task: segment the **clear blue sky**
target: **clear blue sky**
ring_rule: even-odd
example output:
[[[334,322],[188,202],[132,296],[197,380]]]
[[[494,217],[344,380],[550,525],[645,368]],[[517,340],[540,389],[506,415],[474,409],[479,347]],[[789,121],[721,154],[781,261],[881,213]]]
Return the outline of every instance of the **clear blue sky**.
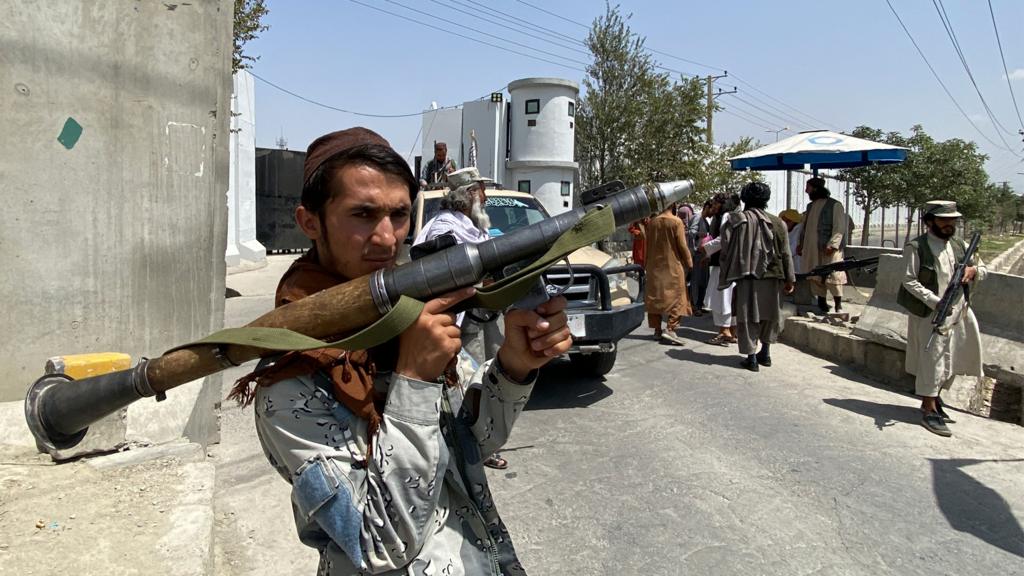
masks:
[[[683,1],[623,0],[620,5],[633,31],[644,37],[658,63],[673,70],[700,75],[730,73],[715,85],[726,90],[738,85],[739,95],[718,98],[726,110],[715,115],[715,140],[721,144],[747,135],[766,143],[776,140],[770,129],[790,128],[782,137],[800,130],[825,127],[847,131],[861,124],[905,133],[918,122],[938,140],[957,137],[976,142],[990,158],[987,167],[992,181],[1009,181],[1018,193],[1024,192],[1022,127],[1010,96],[986,0],[944,0],[943,7],[976,82],[997,121],[1009,132],[1001,134],[1018,155],[1007,152],[958,58],[932,0],[889,0],[961,108],[993,145],[977,132],[941,88],[884,0],[755,0]],[[480,98],[522,77],[555,76],[582,82],[587,55],[577,43],[588,31],[574,22],[589,24],[606,9],[601,0],[268,0],[270,29],[246,48],[260,59],[252,66],[253,73],[290,91],[334,107],[374,114],[417,114],[435,101],[442,107]],[[282,133],[291,149],[303,149],[319,134],[356,125],[368,126],[384,135],[404,155],[418,149],[419,118],[370,118],[324,109],[256,81],[257,146],[273,147]],[[991,0],[1012,85],[1024,115],[1024,0]],[[562,44],[565,48],[518,32],[523,22],[550,30],[530,33]],[[422,25],[428,24],[506,48],[490,46]],[[530,54],[551,62],[529,58],[506,50]]]

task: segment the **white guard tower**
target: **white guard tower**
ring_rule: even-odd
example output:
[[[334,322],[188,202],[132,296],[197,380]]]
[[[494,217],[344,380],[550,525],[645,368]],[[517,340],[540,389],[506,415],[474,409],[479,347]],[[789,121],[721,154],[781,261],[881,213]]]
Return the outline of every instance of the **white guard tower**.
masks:
[[[509,126],[510,152],[507,166],[509,175],[505,180],[505,187],[533,194],[552,216],[573,209],[573,186],[578,165],[574,160],[575,112],[579,88],[577,83],[560,78],[526,78],[511,82],[508,87],[511,101],[511,121]]]

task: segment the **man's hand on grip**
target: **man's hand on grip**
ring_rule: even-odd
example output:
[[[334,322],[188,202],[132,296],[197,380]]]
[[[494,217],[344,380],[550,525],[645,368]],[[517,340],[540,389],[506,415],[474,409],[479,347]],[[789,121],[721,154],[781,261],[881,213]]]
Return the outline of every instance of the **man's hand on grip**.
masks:
[[[396,372],[408,378],[429,382],[437,379],[451,360],[461,349],[460,329],[455,323],[455,314],[447,311],[451,307],[475,294],[475,288],[470,287],[452,292],[426,302],[417,320],[400,335],[399,352],[396,368]]]
[[[567,352],[572,344],[572,338],[567,325],[567,318],[564,310],[567,303],[564,297],[558,296],[540,305],[534,310],[510,310],[505,315],[505,340],[498,352],[498,358],[504,370],[515,380],[524,380],[530,372],[547,364],[550,360]]]

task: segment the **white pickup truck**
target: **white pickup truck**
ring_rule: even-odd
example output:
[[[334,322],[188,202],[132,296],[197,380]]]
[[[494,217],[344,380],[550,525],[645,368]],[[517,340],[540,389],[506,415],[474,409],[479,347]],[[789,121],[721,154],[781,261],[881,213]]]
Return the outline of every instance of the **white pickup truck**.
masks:
[[[604,375],[612,369],[616,361],[618,341],[642,323],[645,314],[643,300],[644,280],[643,269],[636,265],[625,265],[617,259],[593,247],[586,247],[573,252],[568,258],[569,266],[553,266],[545,275],[546,284],[564,289],[563,295],[567,298],[569,326],[575,341],[569,352],[569,357],[582,373],[594,376]],[[488,187],[486,209],[491,221],[490,235],[497,236],[550,217],[536,198],[526,193]],[[422,228],[439,210],[445,190],[425,190],[418,194],[413,210],[411,231],[406,247]],[[635,296],[630,293],[629,284],[635,285]],[[627,284],[627,276],[635,281]]]

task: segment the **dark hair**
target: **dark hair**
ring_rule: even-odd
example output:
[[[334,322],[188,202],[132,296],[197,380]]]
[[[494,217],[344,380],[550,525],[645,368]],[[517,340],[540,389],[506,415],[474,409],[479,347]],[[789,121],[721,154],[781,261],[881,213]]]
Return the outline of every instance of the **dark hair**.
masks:
[[[807,184],[811,186],[811,193],[808,195],[813,199],[817,199],[829,197],[830,193],[829,189],[826,187],[824,178],[814,177],[807,180]]]
[[[741,191],[741,197],[746,209],[756,208],[765,209],[771,196],[771,191],[769,186],[762,182],[750,182],[743,187]]]
[[[400,178],[409,190],[410,200],[414,200],[419,188],[418,183],[406,161],[390,147],[377,144],[365,144],[346,149],[322,163],[313,174],[302,190],[301,205],[313,213],[321,214],[326,203],[331,199],[330,182],[336,173],[347,166],[356,165],[363,165]]]
[[[716,194],[713,198],[714,202],[721,204],[725,211],[731,211],[740,205],[740,196],[735,192],[722,192]]]

